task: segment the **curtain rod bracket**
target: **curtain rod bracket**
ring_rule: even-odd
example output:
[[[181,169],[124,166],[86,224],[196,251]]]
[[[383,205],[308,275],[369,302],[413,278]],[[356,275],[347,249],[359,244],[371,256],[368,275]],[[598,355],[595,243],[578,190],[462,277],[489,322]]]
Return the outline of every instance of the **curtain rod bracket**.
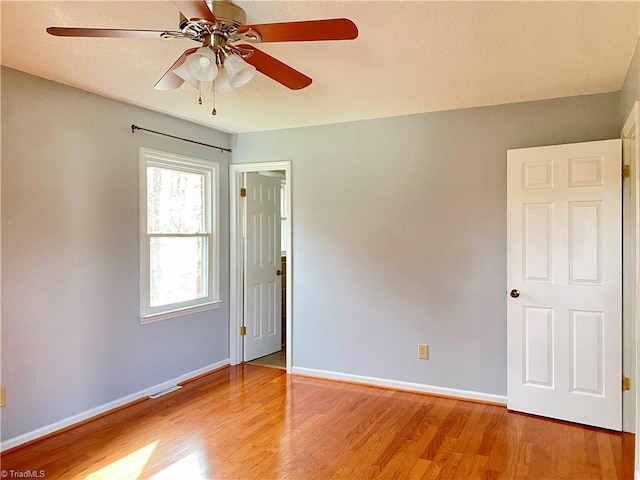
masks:
[[[135,134],[135,131],[140,130],[172,138],[192,143],[220,150],[221,153],[226,152],[231,153],[232,149],[204,143],[188,139],[148,129],[140,127],[132,123],[131,128],[131,132]]]

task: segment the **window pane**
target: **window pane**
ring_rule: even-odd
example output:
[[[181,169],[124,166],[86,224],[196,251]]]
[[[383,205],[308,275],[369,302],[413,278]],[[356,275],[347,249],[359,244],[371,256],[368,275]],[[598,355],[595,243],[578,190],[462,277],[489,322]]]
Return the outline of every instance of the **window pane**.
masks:
[[[206,228],[205,176],[201,174],[191,173],[150,166],[147,170],[147,193],[148,201],[147,228],[149,233],[204,233]]]
[[[206,237],[173,238],[169,237],[152,237],[150,241],[150,306],[152,307],[188,301],[208,296],[207,287],[207,267],[206,254],[208,241]]]

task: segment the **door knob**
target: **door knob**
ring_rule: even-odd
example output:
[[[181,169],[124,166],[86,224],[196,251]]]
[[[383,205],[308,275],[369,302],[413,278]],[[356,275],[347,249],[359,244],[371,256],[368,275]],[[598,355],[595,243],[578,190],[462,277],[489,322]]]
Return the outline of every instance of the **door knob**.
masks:
[[[521,295],[520,294],[519,290],[515,289],[513,289],[512,291],[511,289],[510,296],[513,298],[517,298]]]
[[[277,270],[276,274],[277,276],[281,276],[282,274],[281,270]]]

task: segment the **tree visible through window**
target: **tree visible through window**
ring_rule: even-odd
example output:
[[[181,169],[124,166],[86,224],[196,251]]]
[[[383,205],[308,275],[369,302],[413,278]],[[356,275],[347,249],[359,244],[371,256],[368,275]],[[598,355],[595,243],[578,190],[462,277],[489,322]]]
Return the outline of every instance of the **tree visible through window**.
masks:
[[[140,201],[145,204],[141,211],[141,247],[144,263],[141,291],[143,295],[142,310],[142,319],[157,319],[175,315],[194,308],[217,306],[217,260],[214,248],[216,241],[214,237],[215,197],[217,182],[217,163],[207,162],[141,149],[141,173],[146,180],[141,184],[145,191]]]

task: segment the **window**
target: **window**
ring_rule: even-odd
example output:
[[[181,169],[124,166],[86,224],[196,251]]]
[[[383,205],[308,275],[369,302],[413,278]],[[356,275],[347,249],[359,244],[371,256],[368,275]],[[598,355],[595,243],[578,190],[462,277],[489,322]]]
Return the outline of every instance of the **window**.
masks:
[[[140,148],[140,158],[141,312],[141,323],[147,323],[188,313],[217,307],[220,302],[218,296],[218,249],[217,226],[218,163],[201,160]]]

